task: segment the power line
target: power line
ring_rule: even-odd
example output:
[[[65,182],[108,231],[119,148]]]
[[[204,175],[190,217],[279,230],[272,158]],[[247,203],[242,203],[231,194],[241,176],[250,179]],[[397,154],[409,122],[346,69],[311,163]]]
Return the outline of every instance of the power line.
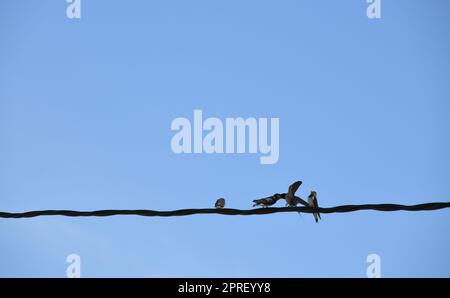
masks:
[[[57,216],[55,215],[74,217],[102,217],[118,215],[133,215],[151,217],[161,217],[184,216],[199,214],[243,215],[260,215],[287,212],[295,212],[312,213],[318,211],[325,214],[334,213],[344,213],[365,210],[372,210],[385,212],[396,211],[429,211],[447,208],[450,208],[450,202],[434,202],[414,205],[384,204],[344,205],[326,208],[321,207],[317,209],[310,207],[293,207],[271,208],[261,208],[245,210],[224,208],[220,209],[207,208],[205,209],[184,209],[168,211],[144,210],[108,210],[86,211],[62,210],[48,210],[32,211],[20,213],[0,212],[0,218],[28,218],[42,216]]]

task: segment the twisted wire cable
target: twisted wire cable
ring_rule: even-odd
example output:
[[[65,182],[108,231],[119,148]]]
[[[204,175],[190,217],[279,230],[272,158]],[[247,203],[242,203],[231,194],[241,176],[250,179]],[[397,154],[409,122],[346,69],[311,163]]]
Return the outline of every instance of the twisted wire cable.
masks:
[[[43,216],[53,216],[84,217],[102,217],[120,215],[133,215],[149,217],[161,217],[184,216],[199,214],[241,215],[260,215],[287,212],[295,212],[312,213],[318,211],[323,214],[338,213],[343,213],[366,210],[372,210],[385,212],[400,211],[429,211],[450,208],[450,202],[433,202],[414,205],[386,204],[373,204],[351,205],[344,205],[332,207],[321,207],[317,209],[310,207],[292,207],[270,208],[261,208],[244,210],[227,208],[219,209],[212,208],[198,209],[184,209],[167,211],[147,210],[142,209],[132,210],[106,210],[86,211],[64,210],[41,210],[18,213],[4,212],[0,212],[0,218],[29,218]]]

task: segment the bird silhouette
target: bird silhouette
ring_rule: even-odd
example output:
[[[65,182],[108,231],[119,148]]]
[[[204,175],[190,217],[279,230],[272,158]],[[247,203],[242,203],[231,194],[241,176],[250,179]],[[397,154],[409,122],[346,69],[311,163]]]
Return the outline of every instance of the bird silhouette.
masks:
[[[273,195],[272,196],[260,199],[254,200],[252,201],[256,204],[253,205],[253,207],[259,206],[266,207],[274,205],[280,198],[281,200],[281,195],[277,193]]]
[[[220,198],[216,201],[215,206],[215,208],[220,209],[225,207],[225,200],[224,198]]]
[[[317,197],[317,193],[315,191],[311,191],[310,195],[308,196],[308,200],[309,206],[315,208],[319,208],[318,203]],[[313,212],[313,215],[316,222],[317,223],[319,219],[321,219],[320,213],[317,211],[318,212]]]

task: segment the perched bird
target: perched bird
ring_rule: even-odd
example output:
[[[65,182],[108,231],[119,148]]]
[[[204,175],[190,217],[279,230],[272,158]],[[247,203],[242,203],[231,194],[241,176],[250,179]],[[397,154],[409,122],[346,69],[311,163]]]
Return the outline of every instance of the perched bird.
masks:
[[[256,204],[253,205],[253,207],[259,206],[266,207],[274,205],[281,197],[281,195],[277,193],[269,197],[255,200],[252,201]]]
[[[310,207],[319,208],[318,203],[317,197],[317,193],[315,191],[311,191],[311,192],[308,198],[308,203]],[[313,215],[316,222],[318,222],[319,219],[321,219],[320,214],[319,212],[314,212]]]
[[[215,205],[215,209],[216,208],[220,209],[225,207],[225,200],[224,198],[220,198],[216,201]]]
[[[297,201],[295,197],[295,193],[301,185],[302,183],[302,181],[297,181],[295,182],[289,186],[288,192],[284,197],[284,198],[286,201],[286,205],[290,207],[295,207],[297,203],[296,203]]]

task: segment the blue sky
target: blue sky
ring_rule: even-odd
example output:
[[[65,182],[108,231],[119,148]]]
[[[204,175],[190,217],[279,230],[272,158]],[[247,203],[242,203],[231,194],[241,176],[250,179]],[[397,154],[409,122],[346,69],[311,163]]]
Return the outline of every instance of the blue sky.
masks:
[[[66,1],[2,1],[0,5],[0,211],[17,212],[40,209],[150,209],[163,210],[211,207],[219,196],[226,197],[228,208],[251,208],[251,200],[285,190],[295,179],[304,181],[298,193],[303,196],[316,189],[321,206],[388,202],[408,204],[450,200],[450,149],[449,134],[450,86],[450,3],[444,0],[382,1],[382,19],[372,21],[366,17],[366,0],[199,1],[82,1],[82,19],[76,20],[66,18]],[[0,277],[65,277],[67,254],[80,254],[83,277],[115,276],[180,277],[366,277],[366,256],[372,253],[380,254],[382,277],[450,277],[449,209],[431,212],[406,212],[382,213],[374,211],[324,215],[319,225],[307,214],[277,214],[262,216],[236,216],[202,215],[174,218],[151,218],[129,217],[89,218],[46,217],[0,220]],[[178,117],[193,118],[193,109],[201,109],[205,117],[278,117],[280,121],[280,159],[275,165],[261,165],[255,154],[174,154],[170,148],[172,120]]]

